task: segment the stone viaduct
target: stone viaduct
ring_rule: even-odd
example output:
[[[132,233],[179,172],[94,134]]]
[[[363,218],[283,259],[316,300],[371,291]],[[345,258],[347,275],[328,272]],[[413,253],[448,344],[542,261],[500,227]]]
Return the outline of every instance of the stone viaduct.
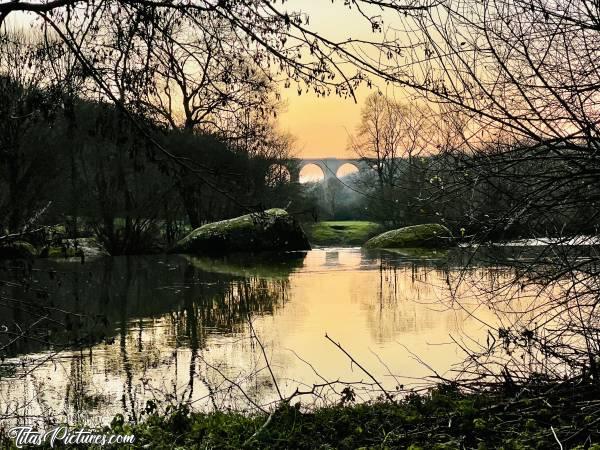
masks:
[[[336,178],[339,168],[345,164],[350,164],[356,167],[360,173],[371,169],[370,165],[367,161],[360,159],[316,158],[310,159],[298,158],[294,158],[287,164],[283,164],[289,171],[292,182],[298,182],[300,177],[300,171],[306,166],[312,164],[320,168],[323,173],[324,179],[322,180],[326,183],[329,179]]]

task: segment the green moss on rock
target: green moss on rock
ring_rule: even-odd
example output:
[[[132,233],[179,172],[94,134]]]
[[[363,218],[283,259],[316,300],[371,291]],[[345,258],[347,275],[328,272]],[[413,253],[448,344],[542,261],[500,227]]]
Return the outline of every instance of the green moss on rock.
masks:
[[[289,250],[310,250],[310,244],[300,225],[284,209],[271,209],[265,211],[246,215],[205,225],[196,229],[180,241],[171,249],[171,253],[210,254],[220,254],[236,252],[280,251]]]
[[[41,255],[42,257],[55,258],[66,257],[64,258],[75,257],[79,257],[83,254],[80,249],[76,249],[72,247],[60,246],[50,246],[43,249]]]
[[[451,245],[453,236],[449,229],[440,224],[422,224],[389,231],[374,237],[365,243],[365,248],[442,248]]]

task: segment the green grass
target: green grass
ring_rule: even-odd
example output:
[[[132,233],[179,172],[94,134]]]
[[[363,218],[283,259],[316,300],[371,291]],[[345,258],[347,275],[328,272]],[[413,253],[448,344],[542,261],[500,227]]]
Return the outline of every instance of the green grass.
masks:
[[[304,412],[296,405],[281,404],[268,421],[267,414],[245,415],[234,412],[192,413],[185,408],[174,411],[169,415],[151,415],[144,423],[133,428],[132,432],[140,438],[139,446],[152,444],[152,448],[287,449],[472,449],[501,449],[509,450],[558,448],[555,436],[563,442],[563,448],[600,450],[600,430],[598,426],[597,403],[600,398],[600,387],[592,383],[584,386],[541,382],[532,384],[518,393],[504,390],[466,394],[449,385],[441,385],[424,395],[412,394],[395,404],[379,402],[369,404],[343,405],[341,399],[340,405]]]
[[[247,415],[232,411],[219,411],[208,413],[192,412],[186,406],[170,407],[158,414],[158,403],[150,401],[142,415],[142,422],[136,425],[128,423],[122,415],[117,415],[105,432],[136,435],[136,442],[132,447],[114,446],[106,448],[196,449],[475,449],[481,450],[493,449],[516,450],[558,448],[557,440],[562,442],[563,448],[600,450],[600,436],[598,406],[600,399],[600,386],[591,382],[560,383],[540,382],[527,385],[527,389],[486,391],[464,394],[451,385],[441,385],[423,395],[411,394],[394,404],[387,402],[378,402],[367,404],[348,404],[350,397],[342,394],[339,405],[304,412],[297,404],[281,404],[270,416],[265,413]],[[1,448],[14,448],[6,438],[0,434]]]
[[[304,225],[304,229],[311,243],[318,246],[345,245],[362,245],[370,238],[384,231],[383,227],[379,224],[367,221],[323,221]]]

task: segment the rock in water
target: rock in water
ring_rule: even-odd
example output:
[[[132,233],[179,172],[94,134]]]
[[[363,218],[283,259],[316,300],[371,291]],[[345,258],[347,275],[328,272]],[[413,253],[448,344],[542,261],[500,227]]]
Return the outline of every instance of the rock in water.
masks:
[[[234,252],[282,251],[291,250],[310,250],[310,244],[300,225],[284,209],[270,209],[263,212],[254,213],[205,225],[196,229],[180,241],[171,249],[171,253],[212,254],[220,254]]]
[[[389,231],[374,237],[365,243],[365,248],[437,248],[450,246],[453,242],[453,236],[449,229],[442,225],[438,224],[422,224]]]

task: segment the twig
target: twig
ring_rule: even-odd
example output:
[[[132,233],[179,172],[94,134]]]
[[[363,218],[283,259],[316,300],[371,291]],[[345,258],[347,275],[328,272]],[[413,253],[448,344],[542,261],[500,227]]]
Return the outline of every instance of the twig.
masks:
[[[251,331],[254,338],[260,347],[268,370],[270,374],[275,387],[281,401],[284,401],[284,399],[279,388],[276,378],[271,368],[271,365],[267,357],[265,349],[262,343],[258,337],[254,329],[250,316],[248,316],[248,320]]]
[[[32,230],[19,232],[17,233],[9,234],[2,236],[0,236],[0,242],[7,240],[16,239],[23,236],[38,233],[36,232],[42,231],[47,228],[46,226],[42,226],[42,227]]]
[[[341,345],[330,338],[326,332],[325,337],[333,344],[347,356],[352,362],[354,364],[358,367],[368,376],[369,376],[380,389],[389,401],[396,405],[395,399],[391,396],[389,392],[385,390],[378,380],[368,371],[349,354]]]
[[[268,426],[272,419],[276,411],[277,410],[273,410],[269,415],[267,419],[259,429],[243,443],[243,447],[244,447],[248,444],[254,439]]]
[[[560,448],[560,450],[563,450],[563,446],[559,439],[558,438],[554,429],[552,425],[551,428],[550,426],[553,435]]]

